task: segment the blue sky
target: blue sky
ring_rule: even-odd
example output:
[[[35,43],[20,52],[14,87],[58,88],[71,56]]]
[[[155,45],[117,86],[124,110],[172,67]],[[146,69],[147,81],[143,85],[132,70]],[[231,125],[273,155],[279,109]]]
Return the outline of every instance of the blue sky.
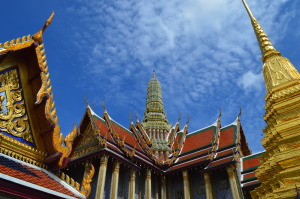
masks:
[[[40,29],[52,10],[55,11],[53,22],[43,35],[59,120],[64,135],[71,131],[73,122],[78,125],[85,111],[84,96],[86,96],[90,104],[94,104],[94,111],[100,115],[104,112],[100,102],[104,99],[107,110],[111,117],[125,127],[129,127],[129,112],[136,112],[142,120],[145,105],[147,84],[151,77],[154,68],[162,87],[165,109],[169,121],[172,125],[177,121],[180,111],[183,116],[181,122],[182,128],[190,114],[189,132],[208,126],[216,120],[221,107],[223,112],[221,121],[224,127],[235,120],[239,112],[239,107],[243,108],[242,125],[252,152],[257,152],[263,149],[260,142],[265,124],[263,120],[265,88],[261,70],[262,66],[261,55],[250,21],[241,0],[175,0],[165,1],[143,0],[122,0],[108,1],[104,0],[44,1],[7,1],[1,0],[1,21],[0,42],[4,42],[24,35],[33,34]],[[271,40],[277,50],[281,51],[282,55],[290,59],[297,69],[300,70],[299,48],[300,40],[300,0],[248,0],[249,6]]]

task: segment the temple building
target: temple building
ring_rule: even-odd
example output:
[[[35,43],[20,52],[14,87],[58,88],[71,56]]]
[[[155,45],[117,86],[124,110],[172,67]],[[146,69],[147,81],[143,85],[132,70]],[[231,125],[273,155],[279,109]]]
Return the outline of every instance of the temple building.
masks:
[[[267,124],[262,141],[266,151],[251,155],[242,127],[239,112],[235,121],[223,126],[221,122],[221,112],[212,124],[189,133],[189,121],[181,121],[181,117],[173,126],[169,123],[164,108],[161,86],[154,72],[148,84],[144,116],[141,121],[136,117],[133,122],[132,116],[127,129],[111,117],[103,103],[103,114],[96,113],[88,104],[78,127],[74,126],[72,132],[63,138],[58,123],[43,41],[43,33],[51,23],[54,13],[50,17],[40,31],[34,34],[11,40],[0,45],[0,198],[80,198],[115,199],[120,198],[137,199],[196,199],[231,198],[235,199],[250,198],[296,198],[300,183],[300,75],[290,61],[282,56],[273,46],[258,22],[254,17],[245,1],[243,1],[250,18],[262,52],[263,70],[267,91],[265,120]]]

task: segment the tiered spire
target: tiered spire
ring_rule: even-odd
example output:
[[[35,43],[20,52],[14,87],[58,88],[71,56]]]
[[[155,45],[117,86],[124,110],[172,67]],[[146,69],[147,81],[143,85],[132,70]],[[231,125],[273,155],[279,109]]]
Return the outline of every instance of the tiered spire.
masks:
[[[266,150],[260,159],[262,164],[255,172],[256,177],[260,180],[261,184],[258,188],[251,192],[252,198],[296,198],[296,191],[295,187],[299,186],[300,179],[299,175],[300,163],[299,157],[300,149],[300,134],[299,121],[300,99],[300,75],[291,62],[286,58],[281,56],[280,52],[275,49],[259,24],[252,14],[245,0],[242,0],[251,19],[252,24],[262,52],[263,70],[267,91],[265,108],[266,112],[264,119],[267,124],[264,130],[264,137],[262,140],[262,144]]]
[[[259,23],[253,15],[247,4],[245,0],[242,0],[248,13],[256,36],[262,53],[262,60],[264,64],[263,68],[263,72],[265,80],[266,88],[268,92],[272,90],[273,87],[285,82],[296,79],[300,79],[300,75],[299,74],[291,62],[286,58],[281,56],[280,52],[276,50],[270,41],[267,35],[262,28]]]
[[[252,25],[254,29],[255,34],[259,43],[262,54],[262,57],[263,63],[269,56],[274,55],[280,55],[280,52],[276,50],[269,39],[267,35],[262,28],[259,23],[253,15],[247,4],[245,0],[242,0],[248,13],[251,20]]]
[[[160,84],[156,77],[155,71],[153,71],[153,75],[151,79],[148,84],[147,93],[146,105],[146,109],[144,113],[144,117],[142,123],[143,126],[152,141],[152,150],[154,150],[157,157],[162,160],[166,160],[171,149],[168,145],[167,138],[167,134],[171,127],[171,126],[168,122],[164,109],[162,98],[162,93]]]
[[[161,83],[157,80],[156,75],[154,70],[153,75],[153,76],[149,82],[148,85],[147,91],[146,108],[143,119],[142,124],[146,130],[152,129],[163,130],[164,132],[168,131],[171,127],[171,125],[169,124],[164,111],[164,107],[162,99],[162,93],[160,84]]]

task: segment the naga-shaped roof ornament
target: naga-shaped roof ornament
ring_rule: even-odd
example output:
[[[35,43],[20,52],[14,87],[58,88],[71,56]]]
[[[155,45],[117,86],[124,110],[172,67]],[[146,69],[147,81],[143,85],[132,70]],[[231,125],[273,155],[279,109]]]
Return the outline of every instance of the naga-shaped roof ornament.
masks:
[[[52,22],[52,20],[54,15],[54,11],[52,11],[52,13],[45,23],[43,27],[36,33],[32,36],[32,39],[40,44],[43,42],[43,38],[42,37],[43,33],[46,29]]]

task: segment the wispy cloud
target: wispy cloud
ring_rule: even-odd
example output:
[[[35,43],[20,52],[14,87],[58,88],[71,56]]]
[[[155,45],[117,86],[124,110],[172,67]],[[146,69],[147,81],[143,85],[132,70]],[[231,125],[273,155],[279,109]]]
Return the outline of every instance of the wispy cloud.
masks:
[[[264,87],[261,71],[260,52],[248,17],[240,0],[189,0],[185,1],[179,0],[164,1],[144,0],[86,1],[80,0],[78,4],[69,8],[69,12],[78,16],[79,21],[74,26],[73,43],[84,60],[80,63],[82,71],[86,71],[86,83],[93,88],[93,96],[96,100],[103,98],[112,103],[110,108],[119,107],[115,110],[116,116],[120,109],[137,110],[141,116],[145,105],[146,85],[151,76],[151,72],[154,68],[162,85],[165,105],[169,120],[174,123],[178,116],[178,112],[191,115],[191,122],[190,129],[195,130],[214,122],[218,114],[218,108],[223,107],[224,126],[234,120],[239,111],[240,106],[244,108],[244,129],[253,148],[257,139],[250,135],[253,131],[258,132],[262,129],[264,124],[262,120]],[[285,34],[287,22],[296,14],[292,10],[284,13],[281,7],[290,0],[248,1],[253,12],[275,44]],[[125,118],[114,118],[119,121]],[[253,96],[259,99],[254,101]]]

